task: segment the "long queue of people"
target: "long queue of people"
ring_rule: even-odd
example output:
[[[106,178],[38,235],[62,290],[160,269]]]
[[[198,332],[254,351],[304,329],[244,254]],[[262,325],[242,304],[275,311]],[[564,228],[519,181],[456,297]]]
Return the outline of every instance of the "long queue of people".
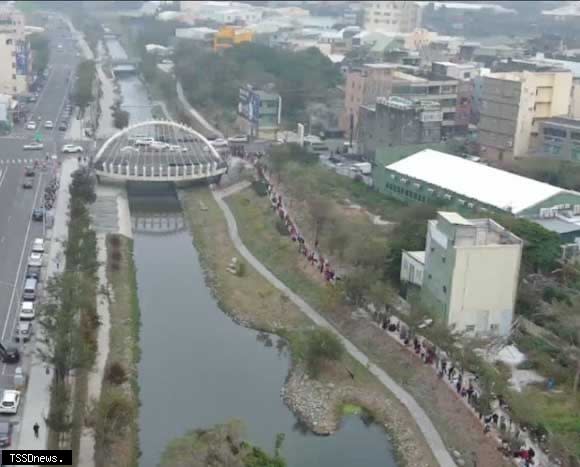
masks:
[[[316,242],[312,247],[307,243],[299,228],[290,215],[285,207],[283,197],[275,189],[262,168],[258,165],[258,172],[261,178],[265,183],[267,188],[267,192],[273,209],[284,223],[292,241],[297,243],[297,249],[298,253],[304,256],[308,262],[322,274],[326,281],[333,284],[340,279],[335,270],[330,263],[321,253]]]
[[[487,414],[481,412],[478,402],[483,393],[478,384],[478,375],[467,372],[444,351],[438,348],[427,339],[412,332],[408,326],[396,317],[389,317],[377,312],[374,317],[379,326],[411,351],[426,364],[432,367],[440,379],[444,380],[463,402],[474,411],[482,424],[484,434],[490,434],[494,430],[502,441],[498,449],[507,457],[512,457],[517,463],[523,467],[537,466],[538,457],[523,429],[517,426],[506,414],[510,409],[501,395],[496,396],[493,404],[496,408]],[[507,442],[503,440],[501,433],[509,433],[523,446],[516,449],[511,449]]]

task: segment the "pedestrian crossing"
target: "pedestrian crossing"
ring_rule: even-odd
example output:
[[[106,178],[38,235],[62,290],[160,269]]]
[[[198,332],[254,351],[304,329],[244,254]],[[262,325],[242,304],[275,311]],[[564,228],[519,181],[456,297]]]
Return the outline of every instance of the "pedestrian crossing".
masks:
[[[13,164],[11,165],[26,164],[32,164],[35,162],[39,163],[43,161],[42,159],[36,158],[15,158],[13,159],[0,159],[0,165],[8,165]]]

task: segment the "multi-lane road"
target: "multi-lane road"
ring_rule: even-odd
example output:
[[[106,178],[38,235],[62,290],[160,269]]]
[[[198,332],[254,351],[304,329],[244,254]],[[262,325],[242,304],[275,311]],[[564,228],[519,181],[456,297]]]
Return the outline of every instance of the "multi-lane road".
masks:
[[[51,53],[49,72],[46,82],[30,113],[30,120],[38,121],[38,132],[42,134],[43,150],[33,151],[23,149],[24,144],[34,142],[36,131],[28,130],[22,125],[15,128],[10,135],[0,138],[0,340],[6,346],[14,346],[14,329],[17,324],[28,257],[33,239],[43,236],[43,223],[33,221],[31,215],[34,208],[42,205],[45,185],[53,176],[51,165],[55,164],[52,160],[52,155],[57,154],[60,160],[60,146],[70,141],[64,141],[64,132],[59,132],[58,127],[79,58],[74,44],[74,40],[65,25],[53,23],[48,29]],[[33,189],[22,189],[25,167],[39,161],[41,166],[48,156],[50,162],[45,170],[37,169]],[[0,364],[0,389],[13,386],[14,365]],[[46,120],[54,121],[54,130],[44,130],[43,125]],[[21,348],[26,355],[28,344]]]

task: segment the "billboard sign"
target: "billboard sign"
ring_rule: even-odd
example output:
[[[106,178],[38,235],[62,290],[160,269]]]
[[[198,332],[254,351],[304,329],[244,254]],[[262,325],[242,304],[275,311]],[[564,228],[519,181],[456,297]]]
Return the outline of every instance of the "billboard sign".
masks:
[[[28,49],[26,43],[22,42],[22,43],[17,44],[16,49],[15,59],[16,65],[16,73],[19,75],[28,75]]]
[[[259,121],[260,113],[260,96],[255,93],[251,90],[245,88],[241,88],[239,94],[238,113],[242,116],[248,120],[253,123],[257,123]]]

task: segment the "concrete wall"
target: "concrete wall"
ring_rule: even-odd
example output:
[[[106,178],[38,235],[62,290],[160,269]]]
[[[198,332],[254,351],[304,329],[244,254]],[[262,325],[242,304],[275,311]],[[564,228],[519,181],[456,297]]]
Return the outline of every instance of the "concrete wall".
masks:
[[[421,11],[418,5],[413,2],[393,1],[369,1],[364,3],[364,29],[373,32],[394,32],[409,33],[420,26],[421,15]]]
[[[521,251],[521,244],[512,245],[492,245],[480,247],[461,247],[455,249],[455,260],[452,274],[448,316],[448,325],[452,326],[459,331],[468,331],[470,326],[474,326],[474,332],[508,335],[512,321],[519,274]]]
[[[424,264],[418,261],[407,252],[403,250],[402,257],[401,270],[401,274],[400,278],[402,282],[408,282],[416,285],[421,286],[423,282]]]

